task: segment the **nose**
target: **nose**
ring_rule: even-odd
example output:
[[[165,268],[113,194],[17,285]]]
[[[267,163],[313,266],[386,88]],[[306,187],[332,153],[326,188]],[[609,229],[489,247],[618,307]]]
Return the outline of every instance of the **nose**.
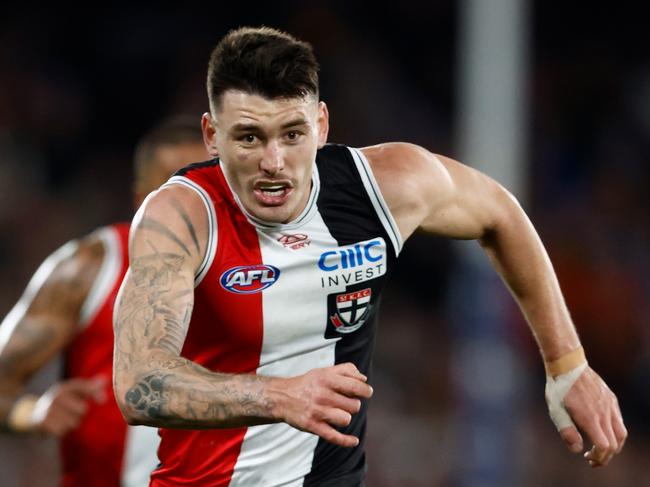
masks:
[[[284,169],[284,154],[277,141],[269,141],[266,145],[262,159],[260,163],[260,169],[267,174],[272,176],[280,172]]]

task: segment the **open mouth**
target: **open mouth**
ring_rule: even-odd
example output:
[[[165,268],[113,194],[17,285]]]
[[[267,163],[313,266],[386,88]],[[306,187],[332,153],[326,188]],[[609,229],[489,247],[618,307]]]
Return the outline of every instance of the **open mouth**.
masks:
[[[281,182],[267,183],[265,182],[256,184],[253,191],[254,194],[259,203],[268,206],[278,206],[284,204],[293,190],[292,185],[286,182]]]

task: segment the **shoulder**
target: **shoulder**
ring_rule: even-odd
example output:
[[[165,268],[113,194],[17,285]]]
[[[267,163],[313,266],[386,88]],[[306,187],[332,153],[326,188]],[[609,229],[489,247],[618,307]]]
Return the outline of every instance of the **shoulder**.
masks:
[[[20,301],[24,306],[25,311],[32,315],[43,314],[64,318],[71,323],[76,322],[79,311],[89,294],[100,272],[106,253],[106,248],[98,230],[84,237],[68,241],[47,257],[41,264],[30,281]]]
[[[396,220],[404,238],[408,237],[420,224],[436,200],[443,201],[453,192],[453,182],[448,170],[448,159],[433,153],[417,145],[399,142],[394,142],[365,147],[361,149],[368,161],[381,192]]]
[[[129,253],[131,260],[135,256],[150,252],[178,252],[189,262],[198,265],[206,252],[211,228],[214,222],[209,214],[205,199],[196,190],[189,186],[170,182],[148,195],[133,219],[129,241]]]
[[[39,273],[47,274],[47,279],[51,284],[70,285],[83,289],[88,290],[98,273],[106,254],[106,246],[105,241],[102,237],[102,229],[99,229],[83,237],[69,241],[54,252],[45,260],[39,269]]]
[[[417,185],[434,183],[438,186],[444,186],[452,183],[447,170],[446,157],[435,154],[420,146],[413,144],[401,142],[392,142],[366,147],[361,149],[364,154],[369,161],[376,178],[380,179],[385,183],[394,182],[402,184]]]
[[[169,210],[170,207],[177,207],[181,206],[185,211],[189,211],[193,214],[200,214],[205,211],[205,205],[200,192],[196,189],[194,185],[186,184],[173,178],[160,188],[150,193],[144,201],[136,214],[147,213],[163,213]],[[130,230],[133,231],[133,224]]]

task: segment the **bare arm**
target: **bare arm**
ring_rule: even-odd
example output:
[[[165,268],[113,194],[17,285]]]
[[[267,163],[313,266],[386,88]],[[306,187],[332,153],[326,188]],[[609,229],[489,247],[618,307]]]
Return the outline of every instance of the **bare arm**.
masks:
[[[410,235],[417,227],[444,236],[460,239],[477,239],[501,277],[511,291],[527,320],[546,364],[553,363],[581,346],[549,258],[532,224],[514,197],[500,185],[487,176],[446,157],[436,156],[421,148],[405,144],[388,144],[364,149],[404,237]],[[593,466],[605,464],[622,448],[627,433],[623,424],[616,398],[606,385],[594,371],[587,368],[566,396],[564,404],[574,420],[590,437],[595,446],[586,456]],[[582,439],[574,427],[561,429],[561,435],[572,451],[582,450]]]
[[[120,291],[115,316],[114,389],[118,403],[128,423],[181,428],[223,428],[285,421],[300,429],[313,432],[345,446],[357,444],[356,438],[340,434],[329,423],[341,426],[349,423],[351,416],[361,406],[358,397],[369,397],[371,389],[365,383],[365,378],[351,364],[312,371],[303,376],[292,378],[271,378],[248,374],[225,374],[211,371],[180,356],[190,321],[193,305],[194,275],[206,251],[208,224],[206,210],[198,196],[184,187],[172,186],[160,190],[148,199],[134,219],[130,245],[130,268]]]
[[[85,399],[89,397],[101,399],[102,383],[77,379],[57,384],[41,397],[23,395],[23,389],[30,377],[47,363],[66,346],[75,333],[79,322],[79,314],[101,264],[103,256],[103,246],[97,239],[90,237],[78,242],[70,242],[49,257],[37,271],[21,298],[0,326],[0,423],[6,430],[39,431],[57,435],[63,434],[77,425],[86,408]],[[38,417],[33,415],[33,407],[40,399],[40,409]],[[21,412],[18,424],[11,424],[19,408]]]

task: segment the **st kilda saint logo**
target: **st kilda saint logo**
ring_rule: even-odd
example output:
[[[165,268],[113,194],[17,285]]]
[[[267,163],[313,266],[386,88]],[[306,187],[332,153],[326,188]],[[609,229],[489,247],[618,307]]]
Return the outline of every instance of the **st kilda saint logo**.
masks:
[[[307,247],[311,242],[307,234],[285,234],[276,240],[286,248],[289,248],[293,250],[298,250],[302,248]]]
[[[342,333],[350,333],[360,328],[366,321],[370,313],[372,292],[371,287],[357,291],[336,295],[335,300],[336,309],[333,315],[330,316],[330,320],[337,332]]]

